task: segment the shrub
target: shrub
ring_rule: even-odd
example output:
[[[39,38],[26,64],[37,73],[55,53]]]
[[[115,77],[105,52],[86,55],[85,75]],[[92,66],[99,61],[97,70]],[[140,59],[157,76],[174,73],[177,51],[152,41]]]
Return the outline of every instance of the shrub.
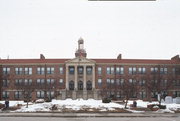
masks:
[[[166,109],[166,105],[153,104],[149,104],[151,105],[147,105],[147,108],[151,109],[153,112],[154,109],[153,108],[159,107],[159,109]]]
[[[103,98],[102,101],[102,103],[110,103],[111,101],[111,99],[109,98]]]
[[[1,104],[0,102],[0,109],[5,107],[5,104]]]

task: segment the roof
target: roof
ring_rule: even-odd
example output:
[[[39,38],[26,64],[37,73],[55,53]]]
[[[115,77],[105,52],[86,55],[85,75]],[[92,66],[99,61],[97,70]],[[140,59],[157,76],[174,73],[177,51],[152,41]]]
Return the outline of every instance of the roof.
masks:
[[[140,64],[180,64],[180,61],[174,60],[161,60],[145,59],[90,59],[93,60],[97,63],[123,63],[132,64],[130,63],[137,64],[135,63]],[[70,59],[0,59],[0,64],[21,64],[19,63],[23,64],[32,63],[32,64],[37,63],[64,63],[68,60],[72,60]]]
[[[24,64],[29,63],[66,63],[64,62],[70,59],[0,59],[0,63],[3,64],[11,64],[22,63],[26,63]]]
[[[146,59],[92,59],[97,62],[95,63],[130,63],[128,64],[132,63],[135,64],[133,63],[142,64],[180,64],[180,61],[172,60],[160,60]]]

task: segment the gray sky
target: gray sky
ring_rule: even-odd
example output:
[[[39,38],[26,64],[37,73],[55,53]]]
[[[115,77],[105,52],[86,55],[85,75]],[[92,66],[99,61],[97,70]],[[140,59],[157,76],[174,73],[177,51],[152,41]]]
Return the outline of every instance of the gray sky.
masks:
[[[168,59],[177,54],[180,54],[180,0],[159,0],[151,2],[123,2],[89,2],[86,0],[0,0],[0,57],[5,59],[9,55],[10,58],[39,58],[40,53],[44,54],[46,58],[74,58],[74,53],[77,47],[77,41],[81,36],[84,40],[88,58],[116,58],[119,53],[122,53],[123,58],[147,58]]]

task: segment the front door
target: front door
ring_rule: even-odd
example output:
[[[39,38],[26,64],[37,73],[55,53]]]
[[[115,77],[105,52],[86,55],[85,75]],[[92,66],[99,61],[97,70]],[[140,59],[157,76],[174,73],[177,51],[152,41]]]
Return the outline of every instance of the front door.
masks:
[[[78,83],[78,90],[83,90],[83,82],[80,80]]]

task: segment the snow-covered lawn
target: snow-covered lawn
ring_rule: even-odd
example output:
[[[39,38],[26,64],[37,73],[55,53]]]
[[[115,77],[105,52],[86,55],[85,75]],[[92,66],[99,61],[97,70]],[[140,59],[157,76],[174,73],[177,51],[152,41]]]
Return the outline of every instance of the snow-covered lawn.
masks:
[[[162,113],[174,113],[174,111],[180,111],[180,104],[171,103],[173,104],[160,103],[163,105],[166,105],[166,109],[160,109],[155,112]],[[139,100],[135,101],[137,102],[137,107],[147,108],[146,107],[148,106],[146,105],[153,104],[158,104],[158,102],[157,101],[151,102]],[[131,104],[133,104],[133,101],[128,101],[129,106]]]
[[[112,103],[102,103],[102,100],[98,100],[90,99],[86,100],[80,99],[75,100],[69,99],[65,99],[67,100],[52,100],[52,102],[37,103],[31,104],[33,103],[30,103],[27,109],[26,107],[26,103],[25,103],[22,101],[10,101],[10,106],[18,106],[16,105],[21,104],[24,106],[20,107],[22,108],[15,111],[16,112],[30,112],[43,111],[47,112],[48,111],[52,111],[52,107],[54,106],[58,109],[55,109],[59,111],[66,110],[73,110],[75,111],[87,109],[90,110],[88,111],[96,109],[100,111],[104,111],[115,110],[117,108],[121,108],[121,109],[125,106],[116,103],[110,102]],[[0,103],[4,103],[4,101],[0,101]]]
[[[87,111],[112,111],[125,108],[124,107],[124,104],[119,104],[114,102],[108,103],[102,103],[102,100],[98,100],[90,99],[86,100],[80,99],[75,100],[69,99],[65,99],[67,100],[52,100],[52,102],[36,103],[29,103],[29,107],[27,109],[26,107],[26,103],[25,103],[22,101],[10,101],[10,107],[12,106],[16,106],[19,104],[23,105],[21,107],[21,108],[16,110],[15,112],[48,112],[53,110],[62,112],[64,111],[68,112],[69,111],[80,111],[78,110]],[[164,105],[166,105],[167,109],[163,110],[162,109],[157,111],[158,113],[162,113],[166,112],[173,113],[178,110],[180,111],[180,104],[174,104],[176,103],[170,104],[161,103]],[[159,102],[154,102],[150,103],[145,101],[139,100],[137,100],[137,108],[147,108],[147,105],[150,104],[156,104]],[[133,112],[135,113],[142,112],[144,111],[137,111],[128,109],[127,111]],[[133,101],[128,101],[128,108],[132,103],[133,105]],[[0,103],[4,104],[4,101],[0,101]]]

